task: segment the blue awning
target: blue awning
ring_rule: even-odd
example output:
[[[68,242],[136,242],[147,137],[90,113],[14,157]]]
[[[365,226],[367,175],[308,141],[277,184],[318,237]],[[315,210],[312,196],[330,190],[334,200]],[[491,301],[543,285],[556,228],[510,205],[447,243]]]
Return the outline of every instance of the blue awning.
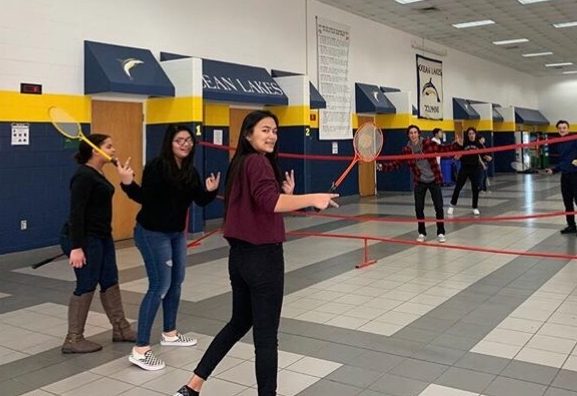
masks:
[[[264,68],[224,62],[212,60],[203,59],[203,97],[208,100],[273,105],[288,105],[288,99],[283,91]]]
[[[396,108],[385,96],[379,87],[375,85],[356,83],[355,86],[356,113],[392,114],[396,114]]]
[[[313,109],[323,109],[327,107],[326,101],[325,100],[316,88],[311,82],[309,82],[310,98],[310,108]]]
[[[84,41],[84,81],[86,94],[103,93],[124,93],[151,96],[175,96],[175,88],[157,61],[149,50],[88,41]]]
[[[515,107],[515,119],[516,123],[528,125],[548,125],[549,121],[545,118],[539,110],[528,109],[526,108]]]
[[[492,108],[493,121],[502,122],[504,121],[504,117],[499,113],[498,108],[501,107],[494,104],[493,103]]]
[[[480,119],[480,116],[471,105],[468,100],[459,98],[453,98],[453,119],[458,120]]]

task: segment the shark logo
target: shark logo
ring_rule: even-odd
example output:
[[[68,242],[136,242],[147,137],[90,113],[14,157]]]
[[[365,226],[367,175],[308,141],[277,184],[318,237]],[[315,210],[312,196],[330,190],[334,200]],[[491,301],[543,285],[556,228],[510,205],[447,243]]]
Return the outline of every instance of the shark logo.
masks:
[[[143,61],[135,58],[129,58],[125,59],[118,59],[119,63],[120,62],[124,72],[128,77],[130,80],[134,80],[131,74],[131,69],[140,64],[141,64],[145,63]]]
[[[425,83],[423,87],[422,92],[425,96],[434,95],[436,98],[437,103],[441,102],[438,92],[436,88],[432,82],[432,78],[428,81],[430,82]]]
[[[373,91],[373,96],[376,102],[377,102],[381,101],[379,99],[379,91]]]

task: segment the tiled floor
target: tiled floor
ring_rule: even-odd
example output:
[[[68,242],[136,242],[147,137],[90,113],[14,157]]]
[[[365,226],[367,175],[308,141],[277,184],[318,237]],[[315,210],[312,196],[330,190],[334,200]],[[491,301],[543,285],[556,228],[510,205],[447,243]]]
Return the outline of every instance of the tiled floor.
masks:
[[[539,253],[576,254],[577,237],[559,235],[564,217],[550,217],[521,221],[459,222],[447,223],[447,245],[439,245],[434,239],[434,224],[429,227],[429,242],[421,245],[369,242],[369,255],[377,264],[363,269],[354,269],[363,257],[363,241],[310,237],[291,237],[285,246],[286,266],[286,286],[279,341],[279,396],[577,396],[577,260],[543,258]],[[170,395],[189,378],[207,345],[230,315],[230,288],[226,269],[227,249],[222,237],[216,236],[204,240],[199,248],[191,249],[179,316],[179,330],[199,338],[199,346],[188,348],[153,347],[167,363],[167,368],[158,372],[145,372],[126,361],[131,344],[112,344],[110,326],[96,297],[85,334],[105,346],[102,351],[88,355],[62,355],[59,349],[66,327],[66,305],[73,286],[73,274],[63,259],[32,271],[28,265],[57,251],[52,249],[0,256],[0,395],[112,395],[147,396]],[[370,221],[366,218],[402,217],[413,219],[412,194],[388,193],[375,198],[345,201],[341,207],[330,212],[347,218],[287,217],[288,230],[373,236],[414,242],[416,224]],[[562,210],[558,178],[535,175],[510,175],[493,178],[490,193],[481,196],[480,207],[483,217],[522,215]],[[204,388],[202,396],[255,396],[254,353],[250,334],[228,354]],[[134,320],[148,281],[137,249],[126,243],[118,248],[121,285],[128,317]],[[470,194],[465,190],[454,218],[471,218]],[[477,247],[537,253],[536,257],[468,251]],[[153,335],[157,338],[161,328],[157,320]],[[425,211],[431,216],[434,210],[428,205]],[[366,215],[363,221],[349,217]],[[451,193],[451,188],[443,190],[446,198]],[[464,249],[444,248],[452,244]]]

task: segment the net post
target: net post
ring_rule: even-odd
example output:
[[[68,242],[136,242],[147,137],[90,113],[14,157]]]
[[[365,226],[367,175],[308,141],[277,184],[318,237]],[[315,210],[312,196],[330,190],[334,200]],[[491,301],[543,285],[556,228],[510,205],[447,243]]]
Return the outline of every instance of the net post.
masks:
[[[368,238],[363,238],[364,247],[363,252],[363,258],[361,262],[354,267],[358,269],[363,268],[372,265],[376,263],[376,260],[373,259],[369,259],[368,252]]]

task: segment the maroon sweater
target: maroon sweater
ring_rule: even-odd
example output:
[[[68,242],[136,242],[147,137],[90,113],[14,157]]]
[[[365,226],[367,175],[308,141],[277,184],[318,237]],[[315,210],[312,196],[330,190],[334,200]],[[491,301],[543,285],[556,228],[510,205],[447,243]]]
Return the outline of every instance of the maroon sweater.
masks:
[[[281,189],[269,161],[264,155],[252,154],[246,157],[238,178],[232,184],[224,227],[224,237],[237,239],[257,245],[284,242],[286,238],[283,218],[282,214],[274,213],[274,209],[281,193]]]

